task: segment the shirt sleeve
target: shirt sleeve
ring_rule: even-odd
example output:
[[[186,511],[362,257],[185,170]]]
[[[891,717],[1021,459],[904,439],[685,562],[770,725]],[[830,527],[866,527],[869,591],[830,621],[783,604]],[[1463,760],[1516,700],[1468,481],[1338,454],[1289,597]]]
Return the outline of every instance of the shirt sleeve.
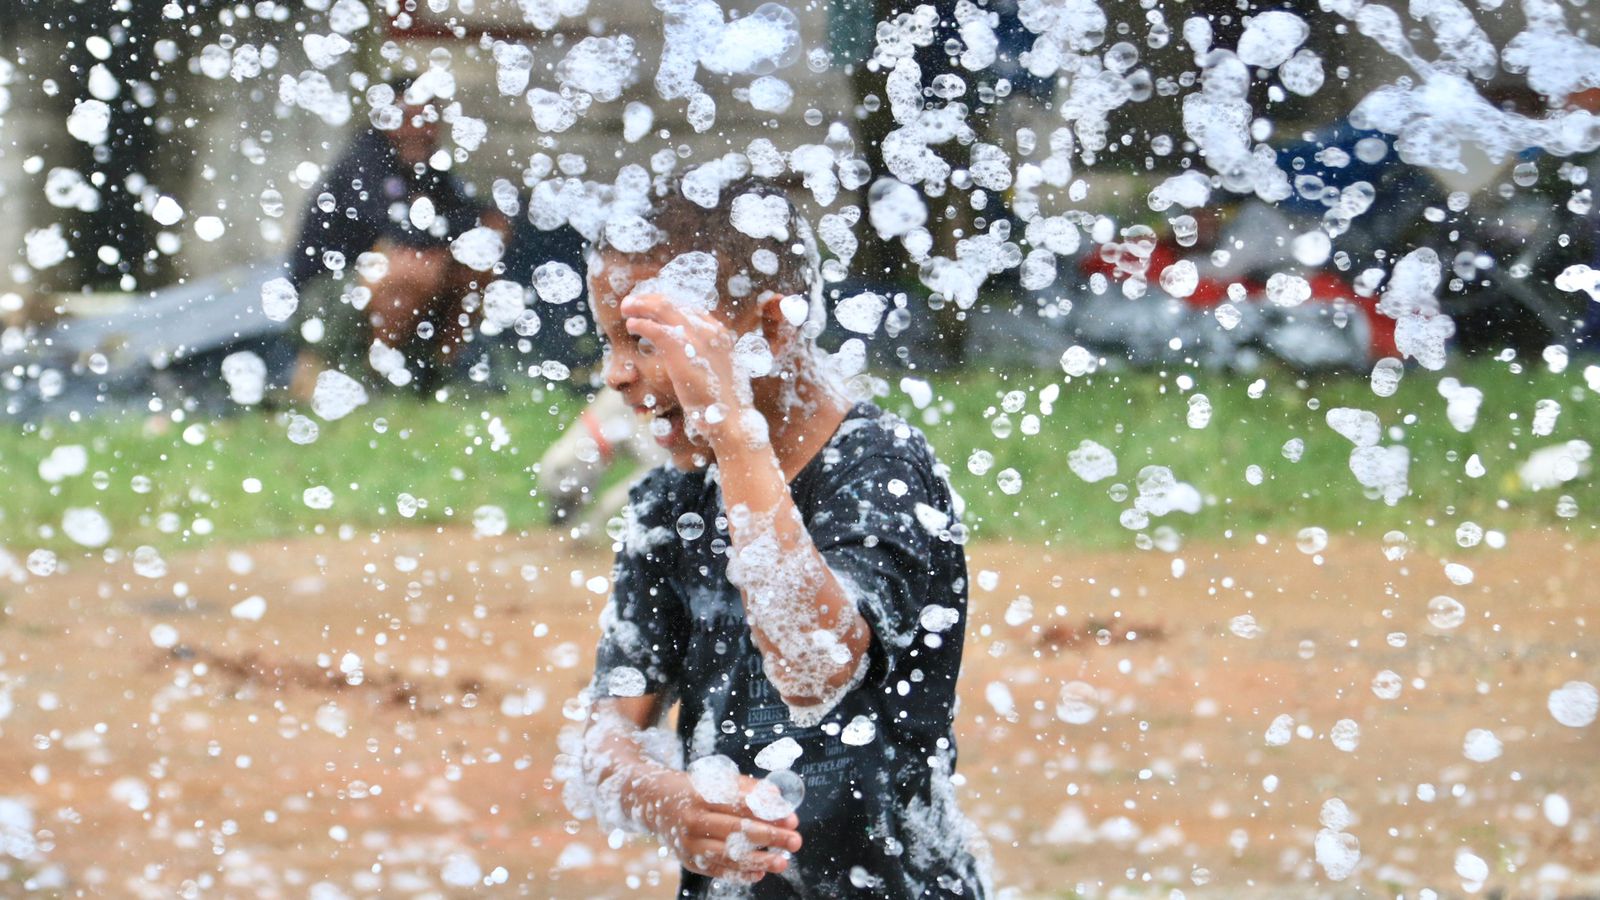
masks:
[[[676,548],[675,532],[656,521],[658,501],[651,498],[650,478],[630,492],[630,502],[624,513],[627,529],[613,568],[611,596],[602,613],[593,686],[597,696],[636,696],[671,692],[681,682],[681,665],[686,639],[686,623],[681,603],[666,577],[671,568],[668,556]]]
[[[938,570],[937,541],[947,539],[948,528],[953,522],[949,493],[941,481],[910,457],[870,456],[844,464],[839,476],[827,487],[825,505],[808,526],[815,546],[856,604],[872,630],[867,681],[881,685],[913,646],[935,577],[956,577]]]

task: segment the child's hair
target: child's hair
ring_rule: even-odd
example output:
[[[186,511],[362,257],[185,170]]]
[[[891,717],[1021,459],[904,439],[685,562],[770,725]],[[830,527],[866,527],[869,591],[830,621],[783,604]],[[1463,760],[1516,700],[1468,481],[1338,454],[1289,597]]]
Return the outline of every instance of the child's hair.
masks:
[[[783,296],[800,295],[811,310],[804,333],[813,338],[821,323],[822,287],[819,250],[812,228],[784,190],[769,180],[745,174],[724,184],[709,208],[684,193],[685,182],[705,184],[700,166],[661,184],[641,218],[655,228],[654,243],[643,251],[623,251],[609,242],[606,229],[602,227],[589,248],[592,255],[615,255],[663,266],[685,253],[704,252],[717,259],[717,286],[722,314],[736,319],[758,298],[770,291]],[[733,224],[743,206],[756,216],[761,206],[776,201],[783,203],[786,236],[753,237]]]

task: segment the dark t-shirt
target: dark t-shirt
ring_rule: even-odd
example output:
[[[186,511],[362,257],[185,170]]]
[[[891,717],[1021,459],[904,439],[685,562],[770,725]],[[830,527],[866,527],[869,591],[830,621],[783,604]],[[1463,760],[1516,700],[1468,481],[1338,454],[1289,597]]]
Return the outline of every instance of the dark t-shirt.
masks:
[[[632,491],[627,535],[615,566],[613,599],[603,619],[594,686],[602,697],[614,685],[639,682],[625,667],[643,674],[646,693],[667,693],[681,702],[676,729],[690,759],[715,753],[730,757],[747,776],[767,775],[755,760],[763,749],[787,737],[802,751],[789,767],[804,780],[805,796],[797,812],[804,844],[783,876],[768,875],[750,890],[753,897],[982,897],[985,882],[974,854],[977,834],[956,809],[950,777],[956,756],[952,723],[966,618],[967,582],[962,537],[948,484],[923,435],[902,420],[863,402],[855,407],[830,441],[790,483],[791,494],[817,550],[853,595],[873,634],[866,677],[817,724],[799,728],[768,678],[745,619],[740,591],[727,578],[729,536],[719,487],[706,471],[652,470]],[[711,880],[684,871],[680,895],[707,896]]]
[[[326,270],[322,254],[331,250],[344,254],[346,270],[354,267],[358,254],[369,251],[381,237],[411,248],[441,247],[473,226],[484,207],[470,196],[465,186],[454,174],[428,169],[421,175],[399,158],[388,135],[375,129],[363,130],[312,192],[291,259],[289,280],[298,287]],[[434,204],[437,228],[417,229],[409,216],[412,203],[425,195]],[[333,196],[332,210],[323,210],[317,200],[325,193]]]

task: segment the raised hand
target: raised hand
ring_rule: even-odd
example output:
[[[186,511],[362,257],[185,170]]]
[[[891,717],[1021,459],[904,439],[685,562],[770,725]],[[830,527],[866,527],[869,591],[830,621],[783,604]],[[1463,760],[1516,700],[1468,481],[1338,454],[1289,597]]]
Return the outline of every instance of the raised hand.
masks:
[[[740,374],[733,358],[737,333],[709,312],[682,308],[661,295],[643,294],[626,297],[619,306],[627,332],[648,341],[661,356],[691,435],[698,432],[714,442],[720,434],[740,425],[740,417],[752,402],[748,379]]]

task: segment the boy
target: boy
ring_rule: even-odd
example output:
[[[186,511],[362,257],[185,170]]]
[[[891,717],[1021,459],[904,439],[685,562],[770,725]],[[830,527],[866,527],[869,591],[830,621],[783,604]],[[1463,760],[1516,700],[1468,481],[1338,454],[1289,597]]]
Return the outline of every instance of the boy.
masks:
[[[988,892],[982,840],[954,806],[952,721],[967,605],[965,561],[950,488],[921,433],[871,404],[848,402],[812,342],[822,325],[818,255],[812,233],[779,190],[748,177],[723,186],[709,208],[671,184],[625,229],[604,230],[590,253],[589,288],[595,319],[608,344],[604,378],[643,417],[672,462],[647,474],[633,490],[602,628],[584,733],[566,735],[561,771],[570,807],[610,828],[652,832],[674,851],[684,868],[679,896],[838,897],[984,897]],[[679,706],[675,737],[657,727],[675,701]]]

